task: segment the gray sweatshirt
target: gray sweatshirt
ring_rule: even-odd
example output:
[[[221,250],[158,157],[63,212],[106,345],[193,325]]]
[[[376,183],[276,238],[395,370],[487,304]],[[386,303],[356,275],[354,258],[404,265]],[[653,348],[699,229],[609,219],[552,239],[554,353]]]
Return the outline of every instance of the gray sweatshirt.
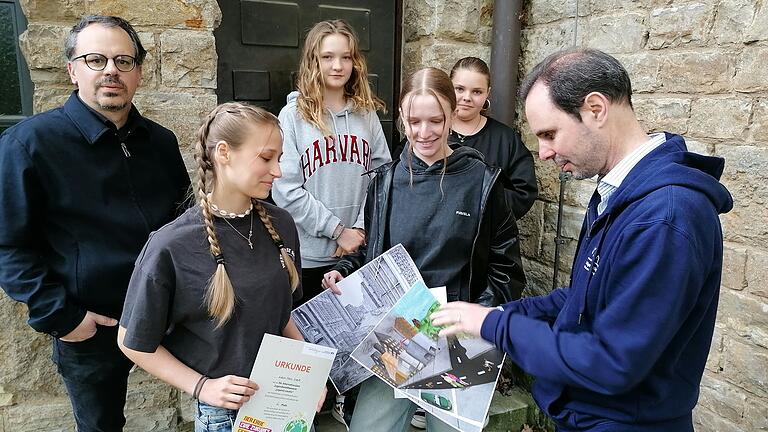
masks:
[[[333,114],[329,109],[325,119],[332,131],[331,135],[326,136],[318,129],[303,119],[297,111],[296,102],[299,92],[291,92],[287,98],[287,105],[281,110],[279,117],[284,134],[283,155],[280,163],[282,177],[275,180],[272,195],[277,205],[287,210],[295,220],[299,235],[303,267],[310,268],[334,264],[338,260],[332,257],[338,245],[331,238],[339,222],[347,227],[364,228],[364,203],[368,185],[372,174],[365,173],[391,160],[389,150],[376,112],[352,112],[349,104],[339,112]]]

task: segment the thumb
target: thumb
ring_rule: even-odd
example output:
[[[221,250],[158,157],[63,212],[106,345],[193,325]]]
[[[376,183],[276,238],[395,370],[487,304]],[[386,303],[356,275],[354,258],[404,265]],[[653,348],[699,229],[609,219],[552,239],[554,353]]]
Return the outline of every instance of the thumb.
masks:
[[[93,318],[96,323],[96,324],[104,326],[115,326],[119,323],[118,322],[117,320],[109,317],[94,313],[91,312]]]

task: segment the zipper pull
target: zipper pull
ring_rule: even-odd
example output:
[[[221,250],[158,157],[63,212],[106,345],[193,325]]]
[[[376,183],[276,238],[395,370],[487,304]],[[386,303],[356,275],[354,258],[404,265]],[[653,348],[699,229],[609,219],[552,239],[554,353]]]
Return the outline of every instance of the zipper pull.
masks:
[[[132,157],[131,156],[131,155],[125,144],[126,143],[121,143],[121,147],[126,158]]]
[[[584,314],[580,313],[578,317],[578,325],[581,325],[582,319],[582,315]]]

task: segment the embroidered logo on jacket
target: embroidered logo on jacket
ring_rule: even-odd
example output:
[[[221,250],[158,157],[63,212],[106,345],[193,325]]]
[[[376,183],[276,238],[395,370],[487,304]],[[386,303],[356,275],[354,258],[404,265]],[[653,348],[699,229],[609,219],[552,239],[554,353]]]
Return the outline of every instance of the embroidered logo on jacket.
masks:
[[[330,135],[321,140],[316,140],[301,154],[300,161],[305,182],[321,167],[334,163],[344,162],[349,163],[355,163],[363,166],[365,171],[369,171],[371,159],[370,147],[368,141],[355,135],[344,135],[332,136]]]
[[[458,210],[454,213],[457,215],[467,217],[471,217],[471,214],[468,212]]]
[[[583,267],[586,271],[590,272],[593,276],[599,268],[599,260],[600,256],[597,253],[597,248],[594,248],[589,256],[586,260]]]

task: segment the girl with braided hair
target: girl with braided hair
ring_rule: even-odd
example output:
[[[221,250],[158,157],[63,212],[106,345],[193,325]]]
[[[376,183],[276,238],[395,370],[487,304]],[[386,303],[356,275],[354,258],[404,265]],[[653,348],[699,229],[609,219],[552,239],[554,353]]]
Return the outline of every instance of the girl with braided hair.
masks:
[[[297,231],[289,213],[260,200],[267,197],[273,181],[281,176],[279,162],[282,152],[281,130],[277,118],[262,109],[238,103],[225,103],[212,110],[200,128],[196,145],[197,181],[195,194],[198,204],[173,221],[152,234],[136,262],[118,332],[118,343],[125,354],[143,369],[194,397],[197,401],[195,431],[229,431],[237,411],[259,388],[248,376],[265,333],[304,340],[289,315],[292,302],[301,297]]]

